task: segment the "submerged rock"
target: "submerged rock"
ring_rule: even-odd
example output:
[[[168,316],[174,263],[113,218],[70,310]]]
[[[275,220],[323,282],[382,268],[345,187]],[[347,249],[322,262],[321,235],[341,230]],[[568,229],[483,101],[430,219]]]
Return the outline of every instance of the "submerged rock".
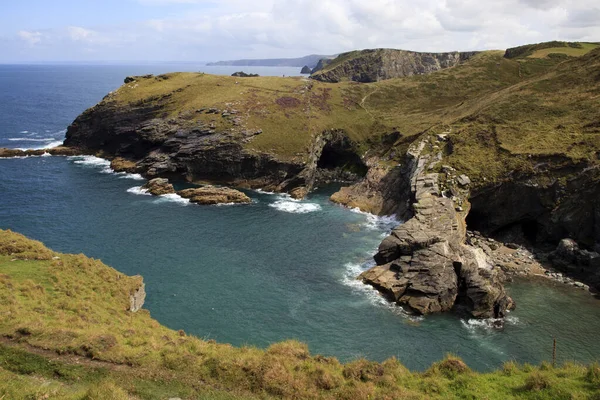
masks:
[[[24,157],[33,156],[51,155],[54,156],[71,156],[80,155],[86,152],[82,152],[81,150],[63,146],[59,146],[52,148],[44,149],[28,150],[14,149],[4,148],[0,148],[0,158]]]
[[[205,186],[204,187],[181,190],[177,194],[184,198],[188,199],[193,203],[208,205],[236,203],[250,203],[251,199],[245,194],[237,190],[225,187]]]
[[[149,182],[142,186],[143,189],[147,189],[150,194],[158,196],[162,195],[175,193],[173,185],[169,183],[168,179],[160,178],[156,178],[149,181]]]

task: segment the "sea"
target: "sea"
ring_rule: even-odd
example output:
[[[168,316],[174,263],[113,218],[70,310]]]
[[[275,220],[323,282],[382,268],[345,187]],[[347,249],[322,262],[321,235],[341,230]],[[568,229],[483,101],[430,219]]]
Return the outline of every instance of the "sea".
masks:
[[[470,319],[453,314],[414,317],[383,300],[376,291],[354,279],[373,264],[372,257],[380,241],[400,222],[394,216],[378,217],[332,204],[328,198],[338,187],[322,187],[300,202],[283,195],[256,191],[245,191],[253,199],[250,205],[199,206],[173,195],[152,198],[139,189],[144,183],[142,176],[114,173],[106,160],[94,157],[41,157],[0,159],[0,228],[16,231],[41,241],[56,251],[85,254],[98,259],[124,273],[144,276],[147,294],[145,306],[160,323],[202,338],[240,346],[266,347],[281,340],[296,339],[307,343],[312,353],[338,357],[342,362],[362,358],[381,361],[394,356],[412,370],[424,370],[450,352],[463,358],[471,368],[484,372],[502,367],[502,362],[537,363],[551,360],[554,338],[557,343],[557,361],[591,362],[600,359],[600,301],[586,292],[545,280],[517,281],[507,285],[518,306],[510,313],[502,330],[494,327],[494,321]],[[67,126],[84,110],[100,101],[107,93],[119,87],[126,76],[177,71],[198,71],[227,75],[239,70],[262,75],[287,76],[300,75],[297,68],[206,67],[200,64],[151,64],[147,65],[0,65],[0,147],[29,149],[51,147],[62,143]]]

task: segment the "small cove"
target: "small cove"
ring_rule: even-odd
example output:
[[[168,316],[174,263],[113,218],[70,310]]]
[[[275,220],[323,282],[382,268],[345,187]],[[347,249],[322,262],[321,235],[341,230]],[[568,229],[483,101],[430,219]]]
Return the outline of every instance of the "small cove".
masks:
[[[312,352],[336,356],[345,361],[364,356],[375,361],[395,356],[411,369],[424,369],[450,352],[462,356],[470,366],[481,371],[497,368],[506,360],[535,363],[551,359],[552,339],[557,337],[559,361],[574,360],[587,362],[599,359],[600,345],[595,338],[600,328],[599,301],[584,292],[546,282],[516,282],[508,286],[518,305],[503,330],[491,330],[485,323],[462,320],[451,314],[414,319],[406,317],[398,308],[388,306],[374,291],[352,279],[367,265],[380,240],[395,222],[346,210],[327,201],[332,188],[323,188],[299,203],[280,195],[248,191],[254,203],[243,206],[204,207],[187,204],[176,198],[158,198],[136,194],[135,188],[144,183],[132,176],[112,174],[103,160],[88,158],[40,157],[34,158],[0,160],[0,227],[24,233],[58,251],[81,253],[97,258],[127,274],[143,274],[148,293],[146,306],[158,321],[174,329],[182,329],[197,336],[238,345],[266,346],[274,342],[291,338],[307,342]],[[97,68],[91,79],[89,70],[39,69],[33,74],[0,66],[0,84],[4,90],[0,96],[0,140],[2,145],[36,147],[62,138],[66,125],[80,112],[118,84],[127,71]],[[22,76],[15,87],[13,77]],[[19,142],[10,138],[32,139]],[[68,73],[71,82],[62,81]]]

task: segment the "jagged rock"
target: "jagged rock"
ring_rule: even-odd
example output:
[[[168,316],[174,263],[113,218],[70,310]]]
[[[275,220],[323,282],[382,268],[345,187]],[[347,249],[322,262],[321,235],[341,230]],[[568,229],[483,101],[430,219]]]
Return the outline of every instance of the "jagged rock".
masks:
[[[134,291],[134,292],[130,294],[130,306],[129,310],[132,312],[136,312],[140,310],[143,306],[145,301],[146,294],[145,289],[145,284],[142,282],[138,289]],[[140,279],[141,281],[141,276]]]
[[[312,70],[308,66],[304,66],[301,70],[301,74],[311,74]]]
[[[560,269],[580,278],[597,288],[600,289],[600,255],[598,252],[581,249],[575,240],[569,238],[565,238],[560,241],[555,251],[549,254],[548,258],[556,268]]]
[[[305,187],[299,187],[290,191],[290,196],[295,199],[303,199],[308,193],[308,189]]]
[[[458,184],[464,187],[465,187],[471,184],[471,181],[469,177],[465,175],[461,175],[456,178]]]
[[[438,184],[438,174],[424,172],[430,161],[429,156],[419,156],[424,147],[421,143],[420,148],[409,150],[409,159],[415,160],[411,180],[411,188],[414,198],[412,208],[414,215],[405,223],[397,227],[380,245],[375,260],[378,265],[360,275],[359,279],[383,292],[391,300],[419,314],[426,314],[450,310],[456,305],[464,306],[475,318],[503,317],[507,310],[515,306],[504,290],[502,272],[492,267],[484,251],[465,244],[466,227],[462,214],[457,213],[452,200],[441,196]]]
[[[156,178],[149,181],[149,182],[142,186],[143,189],[147,189],[150,194],[158,196],[162,195],[175,193],[175,191],[172,184],[169,183],[168,179],[160,178]]]
[[[234,203],[250,203],[251,199],[244,193],[234,189],[224,187],[206,186],[202,186],[204,187],[187,189],[177,192],[181,197],[191,200],[189,202],[206,205],[223,204]]]

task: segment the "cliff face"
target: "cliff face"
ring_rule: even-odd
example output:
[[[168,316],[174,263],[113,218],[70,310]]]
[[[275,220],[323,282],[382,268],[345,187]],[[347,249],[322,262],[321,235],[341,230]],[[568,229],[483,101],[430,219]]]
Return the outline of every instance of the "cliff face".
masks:
[[[335,59],[320,63],[311,78],[326,82],[339,82],[345,80],[360,82],[375,82],[388,79],[427,74],[443,69],[455,66],[471,58],[477,52],[424,53],[389,49],[378,49],[374,50],[366,50],[341,54]]]

